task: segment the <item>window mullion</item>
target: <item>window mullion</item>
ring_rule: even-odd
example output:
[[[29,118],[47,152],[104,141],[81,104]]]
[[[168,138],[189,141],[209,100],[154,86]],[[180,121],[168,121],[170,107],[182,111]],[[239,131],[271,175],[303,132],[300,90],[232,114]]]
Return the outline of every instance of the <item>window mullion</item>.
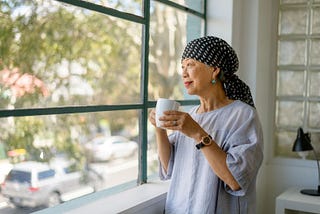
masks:
[[[139,136],[140,140],[139,157],[139,163],[138,184],[142,184],[147,182],[147,154],[148,138],[147,133],[148,133],[147,129],[148,119],[148,81],[149,47],[149,41],[150,19],[150,0],[145,0],[143,5],[144,9],[144,17],[146,20],[145,24],[143,28],[142,39],[142,48],[143,48],[141,56],[141,60],[142,64],[141,69],[141,98],[143,106],[139,120]]]

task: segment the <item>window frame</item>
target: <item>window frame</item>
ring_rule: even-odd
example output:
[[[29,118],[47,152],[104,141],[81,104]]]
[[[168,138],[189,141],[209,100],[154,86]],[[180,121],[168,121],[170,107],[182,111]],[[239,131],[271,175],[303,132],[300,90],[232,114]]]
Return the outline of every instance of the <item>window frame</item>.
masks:
[[[141,64],[142,62],[141,71],[141,86],[140,103],[136,104],[106,105],[67,106],[59,107],[34,108],[14,109],[0,109],[0,118],[36,116],[47,115],[72,114],[101,112],[108,111],[131,110],[140,110],[139,119],[139,141],[142,142],[139,148],[138,172],[137,185],[146,184],[148,179],[147,172],[147,155],[148,109],[155,107],[156,102],[148,100],[149,64],[149,41],[150,19],[150,4],[151,0],[143,0],[142,7],[143,16],[141,16],[119,11],[115,9],[109,8],[89,2],[78,0],[56,0],[59,2],[68,4],[93,11],[101,13],[132,22],[142,24],[142,41]],[[164,0],[152,0],[155,2],[159,2],[175,9],[183,11],[188,14],[191,14],[203,19],[204,25],[204,35],[207,35],[207,25],[206,10],[207,0],[203,0],[203,11],[202,13],[185,6],[176,3],[172,1]],[[181,106],[194,105],[200,102],[197,100],[178,100],[181,104]]]

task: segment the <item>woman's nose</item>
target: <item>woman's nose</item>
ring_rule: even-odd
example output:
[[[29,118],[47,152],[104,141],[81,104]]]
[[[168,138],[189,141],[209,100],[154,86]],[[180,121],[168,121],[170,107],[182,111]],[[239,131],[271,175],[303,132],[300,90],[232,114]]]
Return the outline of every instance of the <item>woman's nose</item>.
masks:
[[[187,69],[186,68],[182,68],[182,77],[187,77],[188,73],[187,74]]]

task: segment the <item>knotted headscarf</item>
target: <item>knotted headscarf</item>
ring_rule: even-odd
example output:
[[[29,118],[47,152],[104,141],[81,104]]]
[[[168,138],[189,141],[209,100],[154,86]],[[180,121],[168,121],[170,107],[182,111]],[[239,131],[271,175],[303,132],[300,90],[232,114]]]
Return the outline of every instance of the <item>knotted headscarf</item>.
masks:
[[[254,107],[254,103],[252,97],[249,86],[244,83],[238,76],[234,74],[238,69],[239,65],[239,61],[236,53],[234,50],[227,42],[220,38],[212,36],[206,36],[191,41],[187,45],[182,55],[182,60],[189,58],[194,59],[207,65],[215,67],[219,67],[223,72],[225,79],[223,85],[226,95],[229,99],[240,100]]]

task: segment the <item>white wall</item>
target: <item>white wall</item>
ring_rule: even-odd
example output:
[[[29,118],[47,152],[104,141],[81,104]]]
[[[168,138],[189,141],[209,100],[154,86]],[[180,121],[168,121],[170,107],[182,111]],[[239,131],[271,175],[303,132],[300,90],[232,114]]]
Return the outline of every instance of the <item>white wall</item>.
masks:
[[[232,8],[233,0],[225,0],[221,1],[217,0],[207,0],[208,3],[207,8],[207,34],[209,35],[213,35],[222,38],[229,43],[233,42],[232,41]]]
[[[265,145],[264,152],[265,156],[263,165],[260,171],[257,183],[258,197],[258,214],[271,214],[275,212],[275,202],[276,196],[289,187],[294,186],[313,188],[317,188],[317,173],[316,162],[312,161],[305,161],[293,159],[283,159],[273,157],[273,123],[274,113],[276,61],[277,43],[277,36],[278,8],[279,0],[228,0],[224,1],[212,0],[208,0],[208,34],[213,34],[221,37],[232,44],[239,56],[240,66],[238,74],[251,88],[263,128]]]

